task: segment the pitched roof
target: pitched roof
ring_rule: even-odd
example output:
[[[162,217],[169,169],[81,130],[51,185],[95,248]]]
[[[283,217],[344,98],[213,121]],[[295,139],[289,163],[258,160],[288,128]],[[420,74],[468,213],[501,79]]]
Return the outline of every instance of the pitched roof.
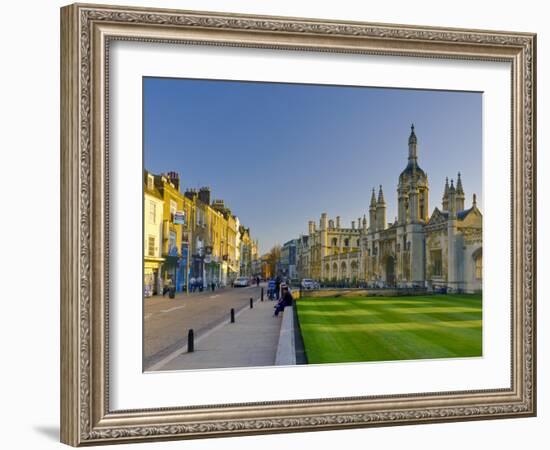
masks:
[[[449,220],[449,211],[443,211],[436,207],[435,208],[427,224],[436,222],[438,218],[443,218],[443,220],[440,219],[439,222]],[[462,221],[466,219],[471,212],[476,211],[480,212],[476,207],[472,206],[471,208],[457,212],[457,220]]]

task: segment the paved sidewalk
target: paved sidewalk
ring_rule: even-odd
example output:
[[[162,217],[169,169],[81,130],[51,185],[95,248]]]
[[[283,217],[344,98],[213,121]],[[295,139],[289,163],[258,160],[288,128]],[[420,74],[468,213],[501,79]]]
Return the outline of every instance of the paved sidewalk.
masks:
[[[281,324],[281,316],[273,317],[275,302],[267,300],[263,302],[255,301],[253,309],[247,308],[236,315],[235,323],[229,323],[229,316],[227,322],[195,338],[195,349],[194,353],[188,353],[186,348],[181,349],[181,354],[177,355],[173,354],[173,358],[154,368],[158,370],[182,370],[195,369],[268,366],[274,365],[277,349]]]
[[[217,325],[226,321],[231,307],[238,311],[248,306],[250,297],[256,299],[260,297],[261,289],[255,286],[246,288],[228,288],[200,293],[186,294],[177,294],[175,300],[165,296],[146,298],[143,305],[144,318],[143,327],[144,338],[143,343],[144,359],[143,363],[145,370],[149,370],[172,353],[186,345],[188,329],[193,328],[196,336],[200,336]]]

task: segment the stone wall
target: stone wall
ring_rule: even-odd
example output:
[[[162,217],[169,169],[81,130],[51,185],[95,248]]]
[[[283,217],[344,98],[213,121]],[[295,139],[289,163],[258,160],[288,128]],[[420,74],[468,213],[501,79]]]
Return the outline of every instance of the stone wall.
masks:
[[[343,289],[330,289],[308,290],[302,291],[302,297],[312,297],[316,298],[329,297],[342,297],[365,296],[394,297],[394,296],[427,295],[427,289],[423,288],[409,288],[395,289],[391,288],[387,289],[379,289],[345,288]],[[299,298],[298,294],[295,298]]]

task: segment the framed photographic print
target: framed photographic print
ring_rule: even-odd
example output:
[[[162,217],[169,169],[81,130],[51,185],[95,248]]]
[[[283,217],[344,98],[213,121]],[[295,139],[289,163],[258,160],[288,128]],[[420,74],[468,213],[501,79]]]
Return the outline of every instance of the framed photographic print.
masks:
[[[535,286],[536,35],[528,33],[440,28],[76,4],[61,9],[62,313],[62,441],[73,446],[84,445],[530,416],[536,415]]]

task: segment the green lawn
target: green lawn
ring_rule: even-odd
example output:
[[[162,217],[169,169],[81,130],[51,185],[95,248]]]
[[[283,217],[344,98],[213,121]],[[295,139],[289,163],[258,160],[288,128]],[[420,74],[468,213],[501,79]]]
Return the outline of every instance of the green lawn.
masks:
[[[297,300],[297,310],[307,358],[309,364],[326,363],[464,357],[482,356],[482,295],[435,295],[431,296],[397,297],[369,297],[305,298]]]

